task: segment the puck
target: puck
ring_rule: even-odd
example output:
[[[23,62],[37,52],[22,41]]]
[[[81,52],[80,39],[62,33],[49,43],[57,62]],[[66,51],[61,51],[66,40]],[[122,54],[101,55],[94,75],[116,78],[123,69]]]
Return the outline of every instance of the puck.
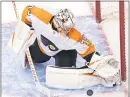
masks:
[[[87,93],[88,96],[92,96],[93,95],[93,91],[92,90],[88,90]]]

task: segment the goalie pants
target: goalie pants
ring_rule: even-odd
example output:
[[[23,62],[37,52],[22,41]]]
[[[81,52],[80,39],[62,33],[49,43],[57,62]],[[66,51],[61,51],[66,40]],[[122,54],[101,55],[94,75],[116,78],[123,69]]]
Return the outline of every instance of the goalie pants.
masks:
[[[53,57],[54,59],[55,57],[55,66],[64,67],[69,67],[76,66],[77,53],[76,50],[69,50],[65,51],[67,50],[63,50],[54,56]],[[39,46],[38,45],[37,38],[34,43],[34,44],[29,47],[31,55],[32,58],[34,62],[38,63],[42,63],[48,61],[51,57],[52,56],[49,56],[41,52]]]

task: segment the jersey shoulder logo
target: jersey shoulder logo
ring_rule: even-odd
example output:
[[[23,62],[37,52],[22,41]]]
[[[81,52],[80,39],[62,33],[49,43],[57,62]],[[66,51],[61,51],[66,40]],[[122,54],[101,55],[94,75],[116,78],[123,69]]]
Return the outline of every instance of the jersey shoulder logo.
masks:
[[[48,46],[51,51],[57,51],[57,49],[54,45],[50,45]]]
[[[48,47],[51,51],[55,51],[59,50],[55,45],[55,44],[48,39],[42,35],[41,36],[41,41],[45,46],[49,46]]]
[[[28,10],[27,15],[30,16],[31,14],[31,9],[36,6],[32,5],[29,5],[28,8]]]

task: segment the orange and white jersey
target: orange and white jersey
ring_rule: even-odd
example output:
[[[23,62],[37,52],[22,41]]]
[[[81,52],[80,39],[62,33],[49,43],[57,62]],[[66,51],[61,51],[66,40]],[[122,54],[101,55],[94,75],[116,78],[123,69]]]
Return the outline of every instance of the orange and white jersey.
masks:
[[[63,36],[59,33],[58,33],[52,29],[51,24],[49,23],[51,19],[55,13],[53,9],[53,11],[43,8],[40,8],[33,6],[34,7],[26,6],[22,14],[22,21],[29,25],[32,25],[35,31],[34,31],[37,37],[39,46],[41,51],[46,54],[50,56],[53,56],[62,50],[70,50],[74,49],[83,57],[84,57],[91,53],[95,51],[95,48],[91,41],[87,40],[85,37],[84,33],[80,32],[82,31],[76,30],[79,28],[74,27],[68,34],[67,36]]]

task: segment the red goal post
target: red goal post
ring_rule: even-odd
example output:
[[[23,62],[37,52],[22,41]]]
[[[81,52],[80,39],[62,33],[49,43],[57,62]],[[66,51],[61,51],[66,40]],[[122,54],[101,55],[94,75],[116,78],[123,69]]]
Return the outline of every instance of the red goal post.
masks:
[[[127,78],[126,77],[127,74],[126,73],[127,70],[126,69],[127,65],[126,67],[126,61],[125,46],[125,7],[124,9],[125,5],[124,7],[124,1],[119,1],[119,10],[118,8],[119,12],[116,13],[119,14],[119,24],[120,22],[119,26],[120,30],[119,28],[120,33],[119,31],[120,35],[120,53],[121,67],[120,65],[121,71],[121,77],[122,81],[126,81]],[[99,23],[101,23],[103,19],[101,13],[102,15],[102,11],[101,6],[102,6],[101,1],[96,1],[95,4],[95,11],[96,21]]]

